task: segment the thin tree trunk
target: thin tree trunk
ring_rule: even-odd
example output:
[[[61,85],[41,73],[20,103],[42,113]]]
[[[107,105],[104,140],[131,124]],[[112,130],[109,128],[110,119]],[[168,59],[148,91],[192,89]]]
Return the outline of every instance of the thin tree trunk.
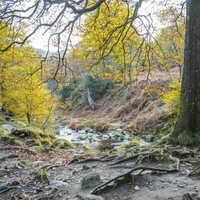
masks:
[[[95,110],[95,104],[91,96],[90,91],[91,90],[87,89],[87,97],[89,105],[92,110]]]
[[[180,115],[179,113],[178,120],[174,132],[177,137],[178,133],[178,142],[182,144],[186,144],[193,145],[199,142],[198,138],[200,138],[200,0],[187,0],[187,8],[186,31],[185,51],[184,56],[184,65],[183,70],[181,98]]]

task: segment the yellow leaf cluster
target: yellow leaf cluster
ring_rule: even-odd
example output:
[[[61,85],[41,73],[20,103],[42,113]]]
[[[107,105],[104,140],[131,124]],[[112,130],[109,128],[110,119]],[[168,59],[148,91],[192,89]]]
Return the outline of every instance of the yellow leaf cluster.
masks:
[[[167,92],[163,92],[161,98],[164,103],[169,105],[171,104],[173,105],[177,105],[179,103],[181,91],[181,83],[178,79],[177,81],[173,82],[169,85],[169,90]]]

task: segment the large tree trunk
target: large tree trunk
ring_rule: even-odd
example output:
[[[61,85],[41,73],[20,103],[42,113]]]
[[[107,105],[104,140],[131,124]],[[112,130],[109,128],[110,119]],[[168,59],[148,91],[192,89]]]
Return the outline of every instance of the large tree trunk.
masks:
[[[200,0],[187,0],[187,8],[186,31],[185,51],[184,56],[184,64],[182,82],[181,101],[180,112],[176,126],[174,131],[177,141],[182,144],[193,145],[198,143],[200,138]]]

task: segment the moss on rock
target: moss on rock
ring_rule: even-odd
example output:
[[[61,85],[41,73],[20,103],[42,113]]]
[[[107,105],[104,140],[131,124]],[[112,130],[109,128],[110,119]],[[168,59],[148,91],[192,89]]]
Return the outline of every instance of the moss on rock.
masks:
[[[38,128],[33,127],[29,127],[25,128],[12,130],[11,134],[4,134],[4,129],[0,127],[0,138],[1,138],[3,142],[13,145],[23,145],[25,144],[29,146],[35,146],[42,147],[34,151],[37,153],[43,151],[40,149],[47,148],[50,150],[53,148],[59,149],[60,148],[65,149],[69,149],[73,148],[73,147],[70,142],[64,139],[58,139],[54,136],[51,134],[46,133],[42,130]]]
[[[125,148],[138,147],[139,147],[141,143],[140,140],[137,140],[135,139],[129,142],[129,143],[125,145]]]
[[[2,135],[1,137],[2,141],[11,145],[15,145],[19,146],[23,145],[23,142],[20,140],[14,137],[12,137],[8,135]]]
[[[51,148],[56,148],[67,149],[71,149],[74,147],[72,145],[68,140],[59,138],[60,139],[55,139],[52,143]]]
[[[20,138],[33,138],[37,139],[38,138],[45,137],[47,136],[43,131],[39,129],[29,128],[25,128],[21,129],[16,129],[11,132],[11,135],[13,135]]]

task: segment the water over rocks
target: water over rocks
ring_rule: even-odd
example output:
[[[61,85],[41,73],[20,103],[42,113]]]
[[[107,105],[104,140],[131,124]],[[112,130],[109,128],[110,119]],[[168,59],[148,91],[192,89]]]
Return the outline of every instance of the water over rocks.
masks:
[[[140,141],[140,145],[144,145],[149,144],[142,139],[141,139],[128,133],[123,131],[123,129],[119,128],[116,129],[112,128],[108,130],[108,131],[104,133],[96,132],[92,129],[88,128],[84,130],[80,130],[78,131],[70,129],[68,126],[61,126],[59,132],[58,136],[56,137],[66,139],[70,142],[74,144],[79,144],[84,145],[90,147],[96,147],[102,143],[109,143],[110,146],[113,150],[117,148],[122,145],[127,145],[131,140],[136,139]]]

